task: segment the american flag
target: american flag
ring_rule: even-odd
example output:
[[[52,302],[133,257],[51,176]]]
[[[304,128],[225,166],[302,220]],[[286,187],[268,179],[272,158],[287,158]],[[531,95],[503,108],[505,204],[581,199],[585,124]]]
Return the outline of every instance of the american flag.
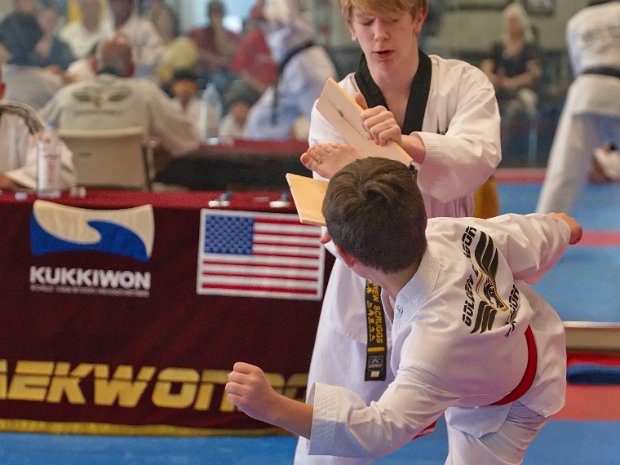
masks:
[[[201,213],[201,226],[198,265],[197,294],[211,294],[313,300],[322,299],[324,260],[324,249],[320,243],[321,227],[300,224],[298,215],[203,209]]]

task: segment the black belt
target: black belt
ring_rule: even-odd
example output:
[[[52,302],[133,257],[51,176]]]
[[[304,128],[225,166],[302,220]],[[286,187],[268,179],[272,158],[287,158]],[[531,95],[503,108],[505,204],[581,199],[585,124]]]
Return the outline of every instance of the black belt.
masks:
[[[613,77],[620,78],[620,69],[612,67],[604,66],[596,67],[587,68],[580,73],[583,75],[589,74],[609,76]]]

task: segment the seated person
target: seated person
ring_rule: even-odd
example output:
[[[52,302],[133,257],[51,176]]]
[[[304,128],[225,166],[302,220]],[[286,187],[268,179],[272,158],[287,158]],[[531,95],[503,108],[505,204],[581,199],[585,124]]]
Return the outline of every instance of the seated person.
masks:
[[[32,64],[49,70],[63,77],[64,73],[75,58],[70,46],[62,39],[57,34],[58,13],[55,7],[50,4],[40,8],[37,14],[37,19],[42,30],[43,34],[36,46],[32,58]]]
[[[256,101],[256,93],[245,81],[237,80],[232,82],[228,90],[224,96],[224,99],[228,108],[228,112],[224,117],[220,123],[219,130],[219,135],[221,138],[238,139],[243,137],[246,120],[252,106]]]
[[[319,96],[327,79],[336,76],[336,71],[325,49],[312,41],[315,34],[309,10],[298,0],[267,0],[262,12],[268,23],[267,41],[279,67],[275,83],[265,91],[251,110],[246,123],[244,137],[248,139],[284,140],[292,137],[294,120],[303,115],[309,122],[314,102]]]
[[[115,129],[133,127],[142,127],[148,136],[158,139],[164,147],[174,156],[182,155],[197,148],[199,144],[199,136],[197,127],[189,117],[178,111],[169,97],[154,83],[149,80],[134,78],[134,67],[130,45],[124,36],[116,36],[102,40],[98,48],[96,58],[97,75],[91,79],[67,85],[57,93],[41,112],[44,119],[52,122],[58,129]]]
[[[179,34],[179,22],[176,14],[172,8],[164,4],[160,4],[157,8],[151,11],[150,18],[162,39],[163,45],[162,55],[156,69],[156,75],[164,89],[169,89],[175,72],[181,70],[192,69],[195,65],[198,59],[198,50],[193,41],[187,37]]]
[[[173,72],[170,88],[173,97],[172,101],[174,105],[195,122],[199,122],[201,101],[198,95],[198,77],[191,69],[181,69]]]
[[[7,16],[0,24],[0,41],[6,61],[3,76],[7,86],[4,99],[26,104],[36,109],[43,107],[49,100],[64,84],[62,78],[56,74],[38,66],[33,60],[36,45],[43,36],[43,32],[36,18],[33,14],[16,11]]]
[[[24,105],[2,101],[0,105],[0,190],[36,189],[37,161],[37,135],[43,128],[43,124],[34,110]],[[72,154],[66,146],[61,142],[61,183],[66,188],[75,185],[76,178],[72,158]],[[2,80],[2,67],[0,67],[0,101],[4,95],[5,85]]]
[[[262,22],[262,11],[264,4],[264,0],[258,0],[252,8],[248,19],[245,24],[245,29],[240,39],[239,45],[235,54],[230,63],[230,71],[236,74],[241,79],[247,83],[256,93],[256,98],[260,97],[275,80],[277,73],[277,64],[272,57],[271,52],[266,40],[266,34],[261,26]]]
[[[135,77],[154,78],[154,73],[163,52],[163,45],[162,40],[154,25],[147,19],[142,17],[135,13],[135,0],[109,0],[113,34],[121,35],[127,38],[132,50],[132,58],[135,64]]]
[[[79,59],[89,56],[91,51],[102,38],[107,37],[111,34],[111,24],[103,19],[103,0],[77,0],[77,4],[81,17],[64,25],[60,31],[60,37],[69,44],[75,57]]]
[[[504,36],[502,40],[493,44],[488,58],[482,61],[481,68],[489,78],[494,85],[501,115],[504,134],[502,140],[507,148],[512,145],[509,139],[510,132],[507,132],[516,118],[531,118],[535,116],[538,104],[538,98],[536,88],[542,73],[539,57],[539,50],[536,44],[529,18],[524,8],[519,3],[512,3],[503,10],[504,26]]]
[[[210,0],[207,5],[208,25],[190,30],[187,35],[195,44],[198,49],[199,55],[195,70],[202,80],[213,83],[221,94],[224,92],[233,76],[229,69],[229,64],[237,49],[239,41],[239,36],[224,26],[223,20],[226,13],[226,8],[223,2],[219,0]]]

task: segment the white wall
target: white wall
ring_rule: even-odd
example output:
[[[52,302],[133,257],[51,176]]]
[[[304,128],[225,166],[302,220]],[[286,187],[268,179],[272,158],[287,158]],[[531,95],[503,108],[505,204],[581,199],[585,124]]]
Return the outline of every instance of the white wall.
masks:
[[[207,16],[207,5],[210,0],[178,0],[169,3],[176,4],[178,10],[183,32],[195,27],[205,26],[208,21]],[[227,15],[224,20],[225,25],[231,29],[240,32],[244,21],[248,17],[250,10],[255,3],[255,0],[223,0],[226,10]]]

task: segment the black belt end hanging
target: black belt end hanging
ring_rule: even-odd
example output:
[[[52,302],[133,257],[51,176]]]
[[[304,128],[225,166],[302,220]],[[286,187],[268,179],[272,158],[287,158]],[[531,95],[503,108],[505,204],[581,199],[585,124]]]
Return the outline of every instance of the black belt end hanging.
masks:
[[[367,351],[365,375],[365,381],[385,381],[387,368],[387,339],[385,319],[385,315],[381,299],[381,289],[379,286],[367,281],[366,286],[365,298],[366,302],[367,336]]]

